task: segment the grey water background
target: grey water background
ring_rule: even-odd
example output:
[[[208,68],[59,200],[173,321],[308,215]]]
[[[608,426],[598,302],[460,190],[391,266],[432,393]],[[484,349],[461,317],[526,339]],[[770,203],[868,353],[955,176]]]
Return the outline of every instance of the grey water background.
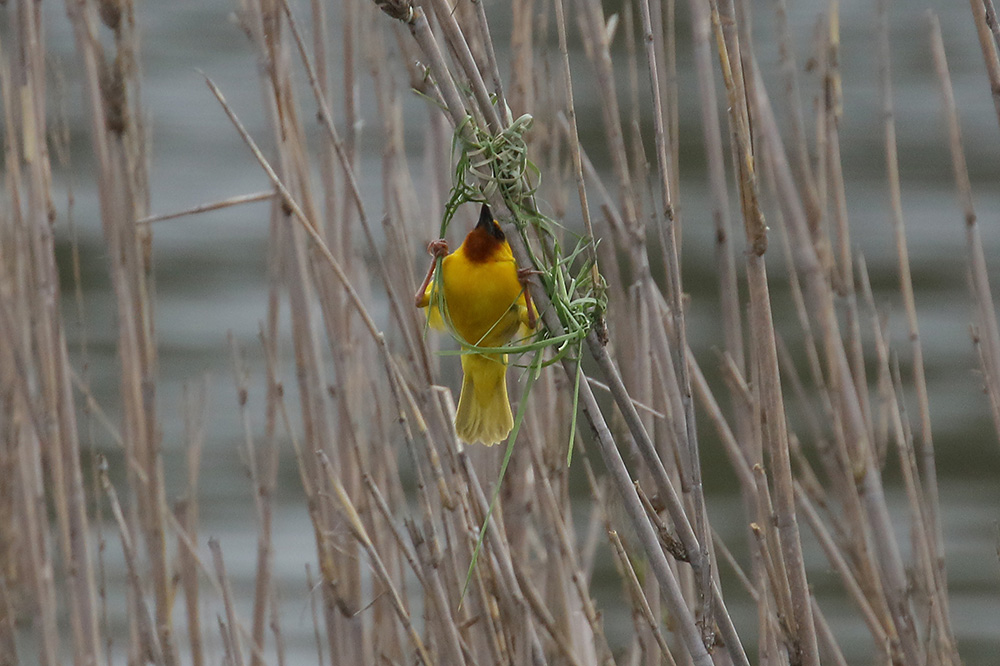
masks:
[[[994,290],[1000,291],[1000,137],[972,21],[965,2],[895,2],[891,29],[904,208],[928,377],[938,463],[952,615],[960,650],[967,664],[1000,664],[1000,568],[997,551],[1000,510],[1000,452],[969,340],[970,302],[965,283],[965,243],[961,212],[957,204],[923,10],[928,7],[940,12]],[[256,538],[252,491],[240,458],[241,435],[227,337],[229,331],[247,350],[258,379],[264,370],[254,359],[258,326],[266,311],[267,205],[255,204],[154,225],[155,303],[160,375],[158,399],[169,500],[183,492],[182,386],[208,377],[207,439],[201,476],[201,536],[220,539],[243,617],[250,613]],[[253,134],[265,136],[255,55],[232,17],[235,1],[140,2],[136,8],[142,36],[143,103],[151,133],[151,211],[159,214],[267,188],[267,181],[195,70],[211,75]],[[893,340],[905,358],[906,331],[896,287],[879,109],[873,2],[846,0],[841,5],[844,112],[841,134],[853,245],[866,258],[880,305],[889,313]],[[88,369],[96,396],[115,418],[117,399],[114,300],[107,278],[82,93],[70,74],[65,98],[73,135],[71,172],[56,171],[57,204],[62,211],[71,187],[81,252],[86,322],[70,331],[74,359],[84,332],[89,343]],[[721,345],[697,101],[686,22],[679,28],[682,181],[679,206],[684,223],[685,288],[692,296],[691,339],[705,365]],[[284,456],[274,524],[275,564],[290,664],[316,663],[304,565],[315,560],[313,537],[291,455]],[[871,646],[867,631],[813,542],[806,537],[810,579],[851,663],[871,663]],[[707,423],[702,426],[711,524],[741,553],[743,510],[719,448],[712,444]],[[116,628],[115,660],[122,663],[126,624],[122,558],[114,531],[105,525],[110,620]],[[380,137],[374,119],[361,127],[360,182],[370,211],[380,213]],[[630,622],[613,569],[604,565],[594,576],[611,643],[620,645]],[[604,153],[598,102],[586,83],[588,67],[580,52],[576,91],[583,144],[597,156]],[[61,3],[45,3],[49,48],[71,74],[75,53]],[[800,65],[805,62],[814,23],[826,2],[792,2],[788,10]],[[777,72],[770,3],[756,2],[755,26],[760,64]],[[487,3],[503,60],[506,2]],[[424,135],[416,123],[408,128],[407,146],[413,159],[421,159]],[[337,3],[331,4],[331,54],[340,53]],[[362,118],[374,118],[374,103],[361,73]],[[778,302],[775,317],[789,331],[795,323],[789,304]],[[751,607],[734,602],[742,626],[755,633]],[[899,485],[890,481],[894,516],[906,516]],[[801,74],[807,111],[816,87],[815,75]],[[114,442],[99,433],[92,446],[114,458]],[[60,249],[68,260],[68,232],[64,218],[59,219]],[[67,313],[73,312],[71,281],[64,284]],[[410,97],[405,109],[422,111],[423,101]],[[414,239],[415,253],[426,239]]]

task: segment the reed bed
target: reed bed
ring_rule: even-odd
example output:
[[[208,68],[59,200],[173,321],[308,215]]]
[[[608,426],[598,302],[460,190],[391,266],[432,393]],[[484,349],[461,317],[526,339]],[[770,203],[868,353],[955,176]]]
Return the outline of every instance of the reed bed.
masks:
[[[875,647],[870,663],[915,666],[961,664],[950,612],[928,390],[902,207],[893,104],[889,0],[876,3],[884,153],[898,270],[901,323],[883,318],[863,260],[852,247],[839,134],[842,116],[837,3],[825,7],[811,48],[821,90],[803,86],[783,0],[763,9],[743,0],[634,0],[612,15],[598,0],[513,2],[239,0],[235,15],[257,69],[267,132],[251,135],[208,71],[204,81],[270,189],[153,216],[148,209],[150,153],[139,56],[141,13],[130,0],[67,0],[83,93],[88,112],[107,268],[115,299],[120,421],[110,421],[90,389],[87,346],[69,347],[66,327],[86,312],[74,250],[75,306],[61,283],[53,238],[71,230],[72,202],[55,201],[52,170],[70,170],[69,141],[54,98],[40,3],[10,0],[0,50],[6,190],[0,226],[0,664],[286,664],[286,644],[274,570],[274,500],[281,460],[295,459],[316,550],[307,577],[319,664],[846,664],[842,641],[810,584],[805,543],[817,546]],[[253,201],[269,201],[268,294],[261,306],[260,365],[250,362],[243,342],[229,341],[241,431],[233,464],[247,466],[257,529],[256,571],[248,603],[235,599],[224,546],[199,526],[206,387],[192,382],[185,396],[186,482],[172,488],[164,481],[152,254],[156,222]],[[529,287],[544,324],[540,334],[520,347],[510,377],[519,421],[512,447],[469,447],[456,440],[448,339],[430,335],[411,298],[426,260],[421,247],[442,233],[458,241],[471,217],[464,199],[488,201],[521,265],[539,269]],[[990,412],[1000,432],[1000,337],[940,26],[931,16],[927,35],[942,93],[942,116],[967,238],[972,337]],[[682,225],[714,227],[719,353],[695,354],[688,337]],[[683,219],[679,95],[698,97],[710,219]],[[705,441],[720,442],[739,491],[743,544],[719,540],[703,492]],[[991,0],[970,2],[1000,119],[1000,37]],[[381,184],[359,180],[361,91],[377,105],[369,124],[381,150]],[[604,146],[580,142],[576,88],[581,73],[596,89]],[[781,71],[761,72],[751,22],[774,21]],[[613,562],[621,582],[617,604],[598,604],[592,581],[600,559]],[[113,437],[121,470],[81,449],[82,433],[96,427]],[[691,47],[698,88],[678,89],[678,44]],[[128,631],[115,636],[107,620],[109,603],[127,605]],[[792,299],[797,326],[776,326],[774,299]],[[427,100],[422,116],[403,115],[401,99],[413,90]],[[894,513],[885,499],[889,473],[908,501]],[[631,619],[628,635],[608,631],[609,613]],[[121,548],[125,570],[103,566],[109,548]],[[423,155],[406,150],[406,133],[423,135]],[[906,327],[906,346],[890,345],[889,326]],[[124,598],[107,598],[107,580],[124,580]],[[502,49],[490,21],[508,26]],[[264,395],[250,393],[254,377],[264,377]]]

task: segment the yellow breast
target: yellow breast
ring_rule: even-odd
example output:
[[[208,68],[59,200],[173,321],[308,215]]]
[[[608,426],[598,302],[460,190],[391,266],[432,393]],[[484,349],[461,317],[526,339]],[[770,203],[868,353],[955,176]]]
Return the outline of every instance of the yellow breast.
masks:
[[[468,343],[486,347],[504,346],[517,332],[523,313],[526,309],[522,288],[517,275],[517,267],[508,245],[504,243],[487,261],[472,261],[463,250],[464,245],[444,259],[442,265],[442,280],[448,311],[455,329]]]

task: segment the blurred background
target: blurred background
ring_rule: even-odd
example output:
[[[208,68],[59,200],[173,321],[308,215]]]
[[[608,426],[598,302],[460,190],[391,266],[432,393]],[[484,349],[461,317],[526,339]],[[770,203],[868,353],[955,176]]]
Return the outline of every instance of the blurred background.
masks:
[[[973,24],[966,5],[945,0],[909,0],[892,8],[891,36],[903,203],[930,392],[953,622],[962,655],[968,664],[994,664],[1000,651],[1000,539],[1000,453],[969,336],[970,313],[963,222],[954,187],[924,7],[940,15],[994,290],[1000,281],[1000,136]],[[239,454],[242,435],[228,335],[247,353],[251,375],[250,405],[260,398],[263,371],[257,335],[266,311],[268,204],[263,202],[153,224],[156,330],[159,352],[159,406],[168,503],[183,490],[183,387],[206,382],[209,407],[201,480],[201,535],[220,539],[241,609],[251,600],[256,538],[251,486]],[[198,70],[213,78],[252,134],[266,139],[255,55],[232,15],[236,3],[229,0],[176,1],[138,4],[141,33],[142,102],[151,136],[151,213],[160,214],[269,188],[268,181],[212,96]],[[62,284],[74,365],[88,373],[95,398],[115,421],[118,401],[113,295],[107,274],[82,93],[75,83],[75,46],[61,3],[43,3],[56,76],[72,139],[69,168],[54,165],[58,210],[72,197],[72,232],[68,219],[57,219]],[[895,343],[906,339],[890,225],[878,92],[874,2],[846,0],[840,4],[844,108],[841,137],[853,245],[867,260],[877,298]],[[686,8],[678,2],[678,43],[681,185],[678,196],[683,232],[683,285],[691,300],[689,340],[706,368],[722,341],[712,255],[713,240]],[[282,457],[274,527],[275,565],[291,664],[315,663],[305,564],[315,560],[314,539],[291,452]],[[813,542],[806,539],[806,562],[820,564],[808,574],[851,663],[865,663],[871,649],[869,636]],[[708,426],[704,426],[702,452],[712,525],[733,546],[743,544],[739,494]],[[359,182],[370,211],[381,215],[381,138],[363,61],[358,76],[361,109]],[[814,28],[826,2],[793,0],[788,4],[804,106],[811,109],[820,84],[807,68]],[[584,57],[574,72],[581,141],[606,176],[600,113]],[[612,642],[617,623],[629,623],[618,580],[607,556],[594,581]],[[403,95],[404,116],[415,115],[405,138],[418,188],[425,147],[425,99]],[[754,26],[759,60],[776,92],[778,57],[768,3],[759,2]],[[109,597],[125,593],[118,536],[106,527],[108,546],[104,552]],[[506,0],[486,1],[503,74],[509,33]],[[85,320],[77,318],[69,250],[73,233],[78,236]],[[120,464],[121,453],[100,428],[83,445]],[[775,320],[779,331],[797,326],[790,302],[775,294]],[[332,54],[339,58],[339,2],[329,6]],[[125,633],[124,603],[110,603],[111,622]],[[422,266],[428,238],[411,238],[416,264]],[[429,230],[436,229],[441,211],[420,210]],[[902,503],[902,493],[889,477],[890,500]],[[737,619],[754,608],[733,603]],[[340,67],[333,67],[334,90],[339,90]],[[407,86],[406,74],[399,72],[397,84]]]

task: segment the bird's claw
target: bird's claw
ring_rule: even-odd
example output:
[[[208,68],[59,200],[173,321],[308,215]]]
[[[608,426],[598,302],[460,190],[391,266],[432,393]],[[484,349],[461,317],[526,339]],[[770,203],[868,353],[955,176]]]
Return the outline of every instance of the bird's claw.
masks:
[[[445,256],[449,253],[449,249],[447,241],[443,239],[436,239],[429,242],[427,246],[427,252],[436,258]]]
[[[524,290],[525,302],[527,309],[528,327],[533,330],[537,327],[537,315],[532,300],[528,283],[529,279],[533,276],[542,274],[544,272],[528,267],[517,269],[517,276]]]
[[[445,256],[449,253],[448,242],[443,238],[430,241],[427,246],[427,251],[433,258],[425,278],[419,289],[415,295],[415,303],[417,307],[421,307],[426,304],[424,299],[427,289],[433,278],[434,270],[438,259]]]

